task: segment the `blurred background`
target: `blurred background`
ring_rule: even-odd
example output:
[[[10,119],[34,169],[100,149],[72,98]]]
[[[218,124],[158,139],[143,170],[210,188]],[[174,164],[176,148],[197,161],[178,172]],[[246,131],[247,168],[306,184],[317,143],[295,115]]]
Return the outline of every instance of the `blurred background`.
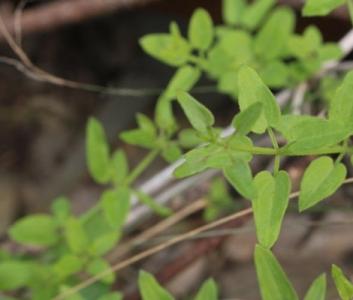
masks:
[[[156,98],[174,72],[172,68],[164,65],[143,53],[138,43],[139,38],[148,33],[166,32],[171,21],[177,21],[184,33],[193,10],[198,7],[204,7],[212,14],[215,23],[221,23],[221,1],[215,0],[51,0],[26,1],[0,0],[1,18],[11,34],[16,34],[17,40],[35,65],[48,72],[69,80],[103,86],[109,89],[93,92],[78,88],[71,88],[40,81],[21,71],[20,67],[7,59],[15,57],[4,37],[0,35],[0,230],[2,244],[7,244],[6,229],[16,218],[30,213],[47,211],[53,198],[62,195],[69,196],[77,213],[84,211],[98,199],[101,187],[96,186],[88,176],[85,160],[85,124],[89,116],[96,116],[102,121],[112,145],[119,146],[118,133],[135,125],[135,113],[140,111],[152,116]],[[259,299],[252,260],[252,251],[255,240],[254,229],[251,220],[242,220],[232,232],[186,242],[125,270],[118,276],[117,287],[124,291],[127,299],[137,299],[135,281],[138,269],[143,268],[155,273],[160,281],[181,298],[195,291],[201,281],[210,276],[214,277],[220,285],[222,299],[234,299],[251,300]],[[348,272],[353,270],[352,196],[353,189],[347,186],[335,195],[337,209],[321,211],[301,216],[293,213],[286,220],[276,253],[298,290],[304,292],[316,274],[328,270],[332,262],[344,264]],[[345,11],[337,11],[328,18],[301,19],[298,10],[298,31],[313,23],[320,27],[327,41],[338,41],[351,27]],[[206,92],[202,97],[215,111],[220,125],[228,124],[234,111],[234,104],[225,96]],[[208,182],[204,181],[187,192],[176,196],[172,205],[179,206],[180,198],[194,200],[207,189]],[[201,214],[194,214],[192,219],[170,230],[170,235],[190,229],[202,223]],[[297,179],[308,162],[303,159],[289,162],[288,167]],[[109,91],[110,87],[140,91],[140,95],[115,95]],[[133,163],[141,159],[141,150],[123,145]],[[163,162],[157,162],[153,168],[144,174],[145,180],[163,167]],[[280,4],[287,4],[299,9],[302,3],[298,0],[282,0]],[[152,219],[133,229],[135,233],[141,231]]]

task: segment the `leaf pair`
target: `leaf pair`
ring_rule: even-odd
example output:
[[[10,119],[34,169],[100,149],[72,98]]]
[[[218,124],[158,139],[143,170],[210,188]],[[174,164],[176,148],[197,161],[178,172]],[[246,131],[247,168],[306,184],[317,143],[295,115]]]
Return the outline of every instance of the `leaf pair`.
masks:
[[[154,149],[158,147],[157,140],[157,129],[151,119],[146,116],[142,114],[137,114],[137,121],[139,128],[126,131],[120,133],[119,137],[125,142],[129,144],[138,146],[149,149]]]
[[[275,0],[263,0],[255,1],[252,5],[248,5],[246,0],[223,0],[223,19],[226,24],[231,25],[240,25],[248,28],[252,30],[258,27],[260,23],[275,3]]]
[[[311,65],[317,65],[318,69],[324,61],[338,59],[341,57],[342,53],[341,49],[337,45],[333,43],[323,43],[322,35],[318,28],[314,26],[307,27],[302,35],[295,35],[290,38],[288,44],[288,52],[300,61],[302,62],[304,68],[311,68]]]
[[[206,144],[187,152],[184,156],[185,161],[175,169],[174,175],[179,178],[193,175],[201,172],[209,168],[220,169],[224,169],[229,167],[240,168],[243,170],[249,169],[249,167],[243,165],[249,162],[252,157],[246,150],[251,149],[253,144],[249,138],[242,136],[231,136],[230,138],[220,139],[219,143],[210,143]],[[248,199],[248,194],[244,190],[240,188],[240,192],[244,191]],[[242,175],[236,170],[233,172],[238,172],[238,176]]]
[[[277,240],[280,233],[281,226],[289,201],[289,196],[291,189],[291,184],[289,176],[285,171],[281,171],[274,175],[267,171],[263,171],[257,174],[253,180],[251,171],[247,163],[240,161],[238,163],[224,169],[224,174],[227,179],[238,192],[244,197],[251,200],[254,216],[256,228],[256,233],[260,244],[264,247],[271,248]]]
[[[255,71],[249,67],[244,67],[239,71],[238,78],[239,98],[239,102],[240,110],[244,111],[252,105],[259,102],[262,104],[262,111],[259,117],[257,112],[254,117],[251,121],[252,122],[258,117],[251,130],[256,133],[263,133],[269,127],[276,127],[280,119],[281,115],[280,109],[277,103],[275,98],[269,89],[262,81]],[[243,118],[243,122],[245,122],[245,118]],[[245,130],[248,131],[249,129]]]
[[[175,73],[169,82],[165,90],[162,95],[158,98],[155,110],[155,121],[159,128],[164,130],[168,133],[172,133],[176,130],[177,126],[176,121],[173,114],[172,107],[172,102],[176,97],[178,92],[183,91],[187,92],[196,84],[200,77],[200,72],[197,68],[186,65],[179,68]]]
[[[187,40],[181,36],[176,24],[172,23],[170,27],[170,33],[152,34],[147,35],[140,39],[140,44],[144,51],[153,57],[169,65],[174,66],[179,66],[183,65],[188,61],[191,50],[191,48]]]
[[[188,30],[188,37],[189,41],[181,36],[179,29],[175,23],[172,23],[170,27],[170,33],[168,34],[163,33],[159,34],[150,34],[140,39],[140,44],[146,53],[163,62],[172,66],[181,66],[187,63],[190,57],[192,48],[204,51],[210,47],[214,37],[214,33],[213,22],[209,14],[206,10],[199,8],[194,13],[191,18]]]

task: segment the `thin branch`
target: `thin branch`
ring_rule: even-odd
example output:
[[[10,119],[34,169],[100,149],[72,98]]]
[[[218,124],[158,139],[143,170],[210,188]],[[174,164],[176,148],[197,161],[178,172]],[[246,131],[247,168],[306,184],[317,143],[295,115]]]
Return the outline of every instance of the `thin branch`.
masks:
[[[200,199],[195,201],[189,205],[176,212],[168,218],[163,220],[152,227],[144,231],[132,239],[128,241],[120,247],[113,251],[109,256],[109,261],[116,261],[119,257],[123,256],[129,252],[133,248],[141,245],[148,241],[155,236],[171,227],[192,214],[201,210],[205,208],[207,203],[204,199]]]
[[[114,265],[109,269],[102,272],[92,277],[91,277],[77,285],[56,296],[53,300],[62,300],[69,296],[74,294],[85,288],[98,281],[105,276],[112,272],[116,272],[148,257],[172,246],[179,243],[194,237],[205,232],[218,227],[232,221],[240,219],[244,217],[252,214],[252,208],[248,208],[238,212],[197,228],[183,234],[181,234],[165,242],[144,251],[140,253]],[[299,196],[299,191],[290,194],[289,199],[293,199]],[[353,177],[352,177],[345,180],[343,184],[353,183]]]
[[[136,255],[112,266],[109,270],[99,273],[95,276],[91,277],[77,285],[56,296],[53,300],[62,300],[71,295],[72,295],[96,282],[108,274],[112,272],[116,272],[124,268],[141,260],[172,246],[190,238],[196,235],[211,229],[222,225],[234,220],[239,219],[248,215],[252,214],[252,209],[248,208],[236,213],[216,221],[197,228],[186,233],[180,235],[166,242],[151,248]]]

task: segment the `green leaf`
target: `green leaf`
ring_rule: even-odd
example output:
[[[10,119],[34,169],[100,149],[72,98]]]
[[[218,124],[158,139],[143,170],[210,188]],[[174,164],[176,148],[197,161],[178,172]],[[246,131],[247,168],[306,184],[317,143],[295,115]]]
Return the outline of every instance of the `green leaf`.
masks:
[[[9,234],[11,238],[17,242],[25,245],[44,246],[52,246],[56,244],[59,238],[57,230],[57,226],[54,218],[49,215],[41,214],[34,214],[23,218],[17,221],[9,230]]]
[[[315,149],[318,149],[325,146],[332,146],[343,140],[349,136],[349,131],[340,122],[322,119],[318,117],[304,116],[296,116],[292,115],[282,117],[280,124],[277,128],[287,140],[289,144],[285,149],[284,153],[289,153],[301,155],[306,154]]]
[[[111,284],[114,282],[115,276],[115,275],[111,270],[111,267],[109,263],[105,260],[101,258],[95,258],[94,260],[89,263],[86,269],[87,273],[93,276],[100,274],[100,273],[104,272],[108,272],[108,273],[103,277],[99,280],[102,282],[107,284]],[[112,272],[109,272],[109,270]]]
[[[198,292],[196,296],[195,300],[218,300],[218,291],[217,286],[214,280],[213,279],[209,279],[205,282],[204,282],[202,286]]]
[[[276,2],[275,0],[258,0],[254,2],[253,3],[253,4],[246,9],[242,17],[242,24],[246,27],[250,29],[254,29],[259,26],[260,23]]]
[[[174,300],[174,299],[169,293],[169,292],[162,288],[152,275],[146,272],[140,270],[138,282],[140,292],[143,300]]]
[[[123,150],[119,150],[115,152],[114,153],[111,160],[112,176],[114,183],[118,184],[122,183],[127,176],[129,172],[129,170],[128,161],[124,151]]]
[[[184,163],[183,163],[175,169],[174,174],[177,178],[181,178],[193,175],[198,173],[206,169],[207,167],[206,162],[209,155],[214,151],[214,147],[210,146],[205,146],[197,148],[196,148],[190,151],[184,155],[185,161]]]
[[[259,74],[265,84],[272,88],[280,88],[286,86],[288,86],[290,82],[290,74],[289,69],[287,65],[281,61],[275,60],[276,61],[269,62],[265,65],[259,70]]]
[[[257,275],[263,300],[298,300],[298,297],[292,285],[288,279],[286,275],[282,269],[279,263],[271,252],[271,251],[259,245],[256,245],[255,252],[255,262]]]
[[[70,215],[71,213],[71,205],[69,199],[65,197],[59,197],[55,199],[54,200],[51,206],[51,210],[54,216],[60,225],[64,223]]]
[[[287,8],[278,8],[272,12],[269,18],[265,24],[261,28],[259,32],[256,36],[254,41],[255,53],[260,57],[265,60],[271,60],[283,56],[285,53],[288,40],[294,29],[295,23],[295,16],[293,11]]]
[[[331,11],[344,4],[346,0],[306,0],[306,2],[302,12],[304,16],[324,16],[330,13]]]
[[[172,100],[167,97],[163,95],[158,98],[155,109],[155,117],[156,123],[158,127],[164,130],[168,133],[174,133],[177,128],[177,124],[173,114],[172,105]]]
[[[332,276],[334,280],[335,284],[335,285],[342,300],[351,300],[353,297],[353,285],[344,274],[341,269],[338,266],[334,265],[332,267]]]
[[[110,173],[109,162],[110,164],[109,153],[109,148],[104,130],[100,122],[94,118],[90,118],[87,125],[86,134],[86,151],[88,167],[91,175],[95,181],[102,184],[107,183],[110,179],[111,174]]]
[[[217,78],[217,79],[221,78],[222,82],[218,84],[222,89],[222,91],[233,94],[237,89],[237,84],[234,75],[242,65],[252,63],[254,59],[252,36],[247,32],[243,30],[236,30],[228,28],[218,32],[219,37],[218,42],[209,52],[205,66],[210,76]]]
[[[322,62],[326,62],[332,60],[339,60],[343,57],[343,53],[342,49],[337,45],[339,44],[331,43],[326,43],[325,45],[321,46],[318,50],[318,59]]]
[[[248,152],[254,147],[253,146],[252,140],[248,137],[235,134],[227,138],[226,137],[227,142],[226,147],[229,151],[228,151],[231,156],[233,161],[236,160],[243,160],[249,162],[252,160],[252,154]],[[237,149],[242,149],[241,151]]]
[[[81,224],[80,220],[73,217],[71,217],[66,221],[64,235],[67,243],[72,253],[76,254],[80,254],[85,253],[88,247],[89,243],[89,242],[87,234]]]
[[[193,148],[201,144],[201,143],[205,141],[201,138],[199,132],[191,128],[186,128],[188,129],[184,129],[179,132],[178,139],[179,144],[184,148]]]
[[[277,240],[280,232],[283,218],[289,202],[289,196],[291,188],[291,182],[288,174],[284,171],[280,171],[273,177],[269,171],[263,171],[258,173],[254,179],[254,183],[257,195],[253,200],[253,208],[257,235],[260,244],[267,248],[271,248]]]
[[[0,290],[12,290],[23,287],[28,284],[31,279],[32,273],[32,268],[30,264],[25,262],[17,261],[6,261],[0,263]]]
[[[302,211],[307,209],[313,206],[322,200],[328,197],[334,193],[343,183],[345,179],[347,173],[346,168],[342,163],[336,163],[335,165],[333,161],[330,157],[324,156],[313,160],[305,171],[301,184],[300,188],[299,205],[299,210]]]
[[[112,228],[119,229],[123,226],[126,219],[130,210],[130,190],[126,187],[120,187],[113,190],[109,190],[104,192],[100,200],[103,212],[105,217],[108,222],[112,227]]]
[[[121,232],[114,230],[111,232],[109,232],[101,234],[96,238],[94,240],[92,244],[91,245],[91,253],[96,256],[101,256],[105,254],[113,248],[117,243],[121,237]]]
[[[197,130],[206,134],[208,130],[214,123],[214,117],[210,111],[193,97],[189,94],[185,92],[179,92],[178,95],[178,101],[192,126]]]
[[[156,213],[161,216],[164,217],[170,216],[173,212],[171,209],[158,203],[152,198],[148,195],[144,193],[140,192],[136,192],[138,199],[144,204],[150,208]]]
[[[252,148],[252,144],[249,138],[242,136],[234,136],[225,139],[225,145],[210,144],[201,146],[190,151],[184,155],[185,161],[174,170],[174,175],[178,178],[189,176],[199,173],[208,168],[218,168],[222,169],[232,164],[238,160],[250,161],[252,156],[245,151]],[[239,152],[238,148],[245,149],[240,151]]]
[[[253,184],[252,172],[248,163],[242,160],[237,160],[235,163],[225,168],[224,169],[224,174],[227,179],[236,190],[245,198],[249,199],[253,199],[255,195],[255,190]]]
[[[299,59],[303,60],[311,56],[316,55],[321,46],[322,42],[322,37],[321,33],[317,27],[313,26],[309,26],[304,32],[303,36],[297,35],[291,36],[288,42],[288,50],[291,54]]]
[[[222,10],[223,18],[224,22],[228,25],[239,25],[241,22],[242,16],[245,11],[247,4],[245,0],[223,0]]]
[[[218,82],[217,87],[220,92],[227,94],[236,98],[238,93],[238,89],[237,84],[238,73],[235,71],[229,71],[224,73],[223,73],[218,80]]]
[[[177,143],[172,142],[168,142],[168,144],[163,148],[161,156],[168,162],[171,163],[177,160],[182,156],[182,152],[180,148]]]
[[[343,82],[339,88],[337,89],[334,97],[330,103],[329,115],[329,119],[334,121],[339,122],[343,125],[349,128],[350,131],[353,131],[353,103],[352,99],[353,87],[353,71],[350,71],[345,77]]]
[[[166,64],[173,66],[180,66],[185,64],[188,60],[191,48],[186,40],[178,34],[150,34],[145,36],[140,39],[140,44],[144,51],[156,59],[161,61]]]
[[[197,49],[203,50],[207,50],[210,46],[213,40],[214,35],[213,22],[211,17],[206,10],[202,8],[197,8],[194,12],[191,18],[188,30],[188,34],[189,40],[192,46]]]
[[[235,128],[237,133],[241,135],[246,135],[251,131],[261,115],[263,108],[263,106],[261,102],[255,102],[239,113],[235,116],[232,122],[233,127]]]
[[[150,118],[143,114],[139,113],[137,113],[137,124],[138,124],[140,129],[145,132],[151,135],[152,136],[156,136],[157,132],[157,130],[154,124]]]
[[[129,144],[138,146],[149,149],[152,149],[156,147],[156,137],[155,135],[145,131],[141,129],[133,129],[126,131],[122,132],[119,136],[124,142]]]
[[[304,300],[325,300],[326,296],[326,276],[327,275],[323,274],[317,278],[312,284],[307,293],[305,296]]]
[[[163,95],[169,99],[173,99],[177,97],[177,92],[181,91],[185,91],[186,92],[192,89],[199,79],[201,74],[200,70],[196,68],[189,65],[187,65],[179,68],[175,73],[169,82]]]
[[[67,254],[63,256],[53,265],[53,270],[55,274],[55,275],[59,277],[59,280],[63,280],[69,276],[74,274],[78,272],[82,269],[85,262],[84,263],[84,258],[75,255],[69,254]]]
[[[239,93],[239,103],[241,111],[243,111],[251,105],[260,101],[263,105],[263,112],[257,121],[254,126],[253,131],[257,133],[263,133],[267,127],[271,126],[275,127],[278,123],[280,119],[281,113],[278,105],[275,98],[271,92],[262,81],[255,71],[249,67],[242,67],[239,73],[238,81]]]

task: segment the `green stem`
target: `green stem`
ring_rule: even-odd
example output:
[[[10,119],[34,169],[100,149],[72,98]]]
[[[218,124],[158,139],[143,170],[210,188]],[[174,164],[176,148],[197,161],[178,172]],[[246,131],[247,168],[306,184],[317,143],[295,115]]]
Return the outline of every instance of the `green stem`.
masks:
[[[279,146],[276,137],[272,129],[273,128],[268,128],[268,130],[267,130],[271,140],[273,146],[277,153],[275,156],[274,167],[274,174],[276,175],[278,172],[280,168],[280,163]]]
[[[342,146],[344,147],[345,151],[344,151],[341,153],[339,155],[336,159],[336,164],[340,162],[341,162],[341,161],[346,154],[347,153],[349,152],[348,146],[348,142],[349,142],[347,138],[346,141],[345,139]]]
[[[272,156],[277,154],[277,152],[275,149],[266,147],[255,147],[257,146],[251,147],[244,146],[236,145],[238,146],[233,146],[229,148],[235,151],[246,152],[251,154],[260,155],[268,155]]]
[[[310,150],[306,152],[304,151],[300,153],[293,153],[287,150],[285,146],[279,149],[279,151],[280,155],[285,156],[302,156],[315,155],[334,154],[349,153],[350,151],[351,150],[344,148],[346,147],[339,146],[327,147],[314,150]]]
[[[155,150],[150,151],[145,157],[132,171],[126,179],[125,182],[126,185],[130,185],[132,182],[136,180],[136,178],[140,176],[145,170],[153,161],[158,155],[160,151],[159,149],[155,149]]]

